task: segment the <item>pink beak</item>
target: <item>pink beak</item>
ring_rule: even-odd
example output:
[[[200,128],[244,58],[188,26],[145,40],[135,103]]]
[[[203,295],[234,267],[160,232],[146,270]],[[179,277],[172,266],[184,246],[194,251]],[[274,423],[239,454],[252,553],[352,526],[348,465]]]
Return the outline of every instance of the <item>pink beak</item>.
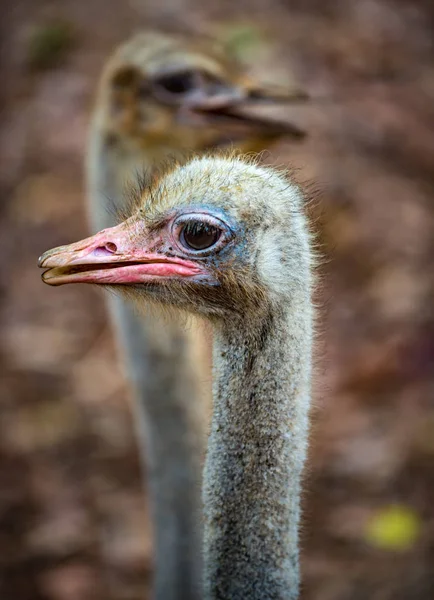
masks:
[[[93,236],[72,244],[55,248],[46,252],[39,258],[38,267],[49,269],[42,274],[43,281],[50,285],[60,285],[70,283],[87,283],[111,285],[139,284],[153,281],[157,278],[185,278],[204,273],[200,266],[190,261],[175,257],[169,257],[163,254],[149,252],[137,243],[138,236],[133,234],[140,232],[140,224],[130,219],[120,225],[102,231]]]

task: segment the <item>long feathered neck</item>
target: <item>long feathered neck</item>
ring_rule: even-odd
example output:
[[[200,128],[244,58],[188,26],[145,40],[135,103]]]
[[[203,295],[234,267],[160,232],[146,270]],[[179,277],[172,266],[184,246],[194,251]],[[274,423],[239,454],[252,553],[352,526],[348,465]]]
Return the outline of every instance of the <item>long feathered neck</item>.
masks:
[[[204,476],[205,538],[205,598],[216,600],[293,600],[299,596],[298,536],[301,474],[306,455],[310,393],[312,311],[307,271],[306,281],[288,302],[288,307],[275,309],[254,324],[250,318],[232,328],[226,326],[215,333],[214,359],[215,377],[213,417]]]
[[[147,484],[151,499],[152,520],[155,530],[155,572],[154,596],[155,600],[198,600],[201,596],[202,556],[202,531],[200,515],[201,466],[203,453],[206,403],[199,393],[199,378],[204,372],[204,338],[196,327],[187,332],[178,319],[159,318],[156,314],[139,316],[128,302],[119,297],[109,297],[109,304],[128,378],[134,389],[135,420],[139,437],[141,454],[147,467]],[[116,224],[120,214],[129,213],[128,200],[124,193],[125,184],[135,178],[137,172],[151,172],[157,157],[125,141],[107,135],[103,114],[96,112],[91,126],[87,162],[87,173],[90,221],[95,232]]]
[[[94,117],[90,127],[90,131],[87,164],[87,176],[89,192],[93,200],[90,205],[90,218],[94,229],[111,226],[116,223],[119,217],[118,211],[122,212],[128,209],[126,203],[128,199],[125,193],[127,184],[132,183],[137,176],[147,172],[150,176],[154,165],[149,152],[149,158],[143,150],[128,144],[124,141],[109,134],[104,127],[104,115],[97,112]]]

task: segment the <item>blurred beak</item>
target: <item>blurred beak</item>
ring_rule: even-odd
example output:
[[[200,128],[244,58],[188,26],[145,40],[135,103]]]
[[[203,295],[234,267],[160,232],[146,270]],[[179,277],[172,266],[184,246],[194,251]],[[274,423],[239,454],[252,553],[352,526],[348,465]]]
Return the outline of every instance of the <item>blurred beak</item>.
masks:
[[[290,104],[302,104],[308,102],[310,98],[307,92],[300,88],[291,88],[270,84],[263,86],[251,82],[247,84],[247,100],[251,103],[283,105]]]
[[[190,277],[202,273],[201,268],[193,262],[149,251],[141,245],[134,244],[134,239],[137,235],[139,226],[136,220],[130,219],[120,225],[100,232],[93,236],[72,244],[55,248],[46,252],[39,258],[38,267],[46,269],[41,278],[45,283],[55,286],[70,283],[87,283],[109,285],[125,285],[147,283],[163,278],[181,278]]]
[[[304,130],[285,120],[273,118],[273,107],[280,107],[292,104],[305,104],[310,100],[309,96],[304,90],[297,88],[290,89],[278,86],[257,86],[250,81],[242,89],[242,93],[227,94],[223,101],[217,103],[205,98],[203,103],[199,102],[193,107],[194,111],[204,115],[208,123],[215,124],[220,127],[226,125],[230,126],[235,132],[262,134],[273,136],[283,136],[287,135],[298,138],[303,138],[307,134]],[[261,108],[271,109],[270,114],[258,113]]]

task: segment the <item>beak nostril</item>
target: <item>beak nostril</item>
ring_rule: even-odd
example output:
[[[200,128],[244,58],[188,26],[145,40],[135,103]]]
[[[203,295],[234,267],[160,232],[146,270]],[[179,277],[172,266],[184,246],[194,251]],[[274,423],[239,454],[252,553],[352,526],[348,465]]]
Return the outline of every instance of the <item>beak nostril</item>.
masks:
[[[94,249],[92,253],[95,256],[102,256],[115,253],[117,250],[117,245],[111,242],[107,242],[104,246],[100,246]]]

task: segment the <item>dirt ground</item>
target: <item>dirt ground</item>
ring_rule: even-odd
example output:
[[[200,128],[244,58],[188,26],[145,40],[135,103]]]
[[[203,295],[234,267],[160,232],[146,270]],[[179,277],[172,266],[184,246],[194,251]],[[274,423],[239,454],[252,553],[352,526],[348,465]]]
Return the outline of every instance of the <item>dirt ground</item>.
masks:
[[[318,193],[310,208],[322,255],[317,354],[311,446],[305,489],[302,560],[304,600],[428,600],[434,597],[434,201],[434,8],[428,1],[382,0],[276,0],[243,2],[182,0],[154,3],[140,1],[2,0],[0,175],[1,374],[0,379],[0,597],[5,600],[137,600],[148,597],[152,575],[152,542],[128,398],[100,293],[83,285],[51,289],[41,283],[36,260],[45,249],[83,237],[86,231],[82,166],[88,119],[98,75],[110,49],[137,29],[168,25],[200,30],[257,26],[272,43],[250,63],[252,70],[278,79],[295,78],[318,100],[308,107],[291,109],[290,118],[307,128],[311,136],[301,144],[281,143],[267,160],[296,166],[302,179],[313,181]]]

